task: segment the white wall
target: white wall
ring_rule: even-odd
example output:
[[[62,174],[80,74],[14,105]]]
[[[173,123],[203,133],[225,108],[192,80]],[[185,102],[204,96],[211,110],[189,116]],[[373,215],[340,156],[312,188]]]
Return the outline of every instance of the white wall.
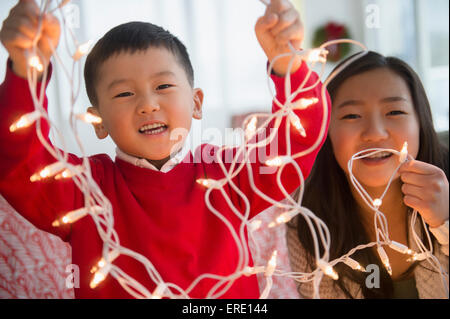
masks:
[[[312,47],[313,35],[316,30],[331,21],[345,25],[352,39],[364,43],[364,12],[363,5],[361,0],[302,0],[300,8],[302,17],[305,27],[305,38],[304,47],[308,48]],[[325,75],[329,74],[336,64],[334,63],[328,63],[326,68]],[[358,52],[360,48],[352,45],[352,52]]]
[[[8,15],[11,8],[16,4],[17,0],[1,0],[0,3],[0,20],[2,24],[4,20],[5,20]],[[1,44],[0,47],[0,80],[3,81],[6,65],[7,53],[5,49]]]

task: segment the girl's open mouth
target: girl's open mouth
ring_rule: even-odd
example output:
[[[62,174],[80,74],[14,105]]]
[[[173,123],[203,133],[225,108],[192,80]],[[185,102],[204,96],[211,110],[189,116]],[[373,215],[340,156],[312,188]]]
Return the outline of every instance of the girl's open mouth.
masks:
[[[389,152],[380,152],[378,153],[373,155],[369,157],[362,158],[361,161],[363,161],[364,164],[369,165],[378,165],[383,164],[389,160],[393,155],[393,153]]]

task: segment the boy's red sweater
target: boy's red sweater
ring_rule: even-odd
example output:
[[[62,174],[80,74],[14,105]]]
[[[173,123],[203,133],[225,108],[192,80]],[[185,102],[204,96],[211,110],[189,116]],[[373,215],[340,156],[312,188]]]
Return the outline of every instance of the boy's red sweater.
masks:
[[[209,273],[226,276],[235,272],[238,262],[238,251],[234,240],[227,227],[205,205],[205,188],[195,181],[200,178],[220,179],[224,177],[221,168],[213,160],[216,147],[205,144],[195,150],[195,154],[188,153],[189,158],[166,173],[138,167],[118,159],[114,161],[104,154],[89,157],[93,177],[113,206],[114,227],[119,237],[121,245],[141,254],[150,260],[166,282],[173,282],[185,290],[200,274]],[[11,133],[8,127],[21,116],[34,110],[27,81],[15,75],[9,62],[5,79],[0,88],[0,192],[15,209],[38,228],[57,235],[72,246],[72,262],[80,267],[80,287],[75,289],[75,297],[80,298],[131,298],[129,294],[110,276],[95,289],[88,287],[92,277],[91,268],[102,256],[102,243],[93,220],[88,216],[71,225],[55,228],[51,223],[68,212],[84,206],[84,196],[71,180],[65,181],[51,179],[39,182],[30,183],[30,176],[56,160],[41,146],[36,134],[34,126]],[[323,112],[319,85],[298,97],[318,97],[320,102],[304,110],[296,110],[308,135],[304,138],[291,128],[291,139],[292,155],[313,145],[318,136]],[[276,174],[259,174],[265,160],[258,155],[256,162],[252,164],[255,184],[261,191],[277,200],[281,200],[285,197],[277,187]],[[121,255],[113,263],[142,284],[151,292],[156,288],[142,264],[129,257]],[[250,219],[271,205],[252,191],[246,167],[233,180],[250,201]],[[256,276],[243,276],[235,281],[222,298],[259,298],[259,292]],[[229,207],[220,191],[214,189],[210,198],[212,205],[227,218],[239,234],[240,220]],[[287,192],[292,193],[299,185],[299,179],[291,164],[283,171],[282,180]],[[202,279],[189,295],[194,298],[203,298],[217,281],[213,279]],[[305,177],[309,174],[319,148],[313,152],[296,160]],[[297,88],[302,82],[309,70],[304,62],[300,69],[291,76],[292,88]],[[227,185],[224,189],[238,209],[244,212],[245,205],[231,186]],[[284,79],[273,75],[278,101],[285,102]],[[286,154],[285,141],[286,137],[284,121],[279,132],[277,156]],[[82,159],[69,153],[70,163],[81,164]],[[314,84],[319,77],[313,72],[305,87]],[[48,136],[48,124],[41,120],[44,136]],[[273,111],[279,108],[273,103]]]

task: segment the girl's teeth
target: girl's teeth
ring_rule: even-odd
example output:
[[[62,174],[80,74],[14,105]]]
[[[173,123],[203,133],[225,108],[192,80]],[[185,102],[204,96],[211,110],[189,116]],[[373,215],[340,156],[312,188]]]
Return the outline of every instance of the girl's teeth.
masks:
[[[387,152],[383,152],[381,153],[380,153],[373,155],[367,158],[373,159],[382,158],[383,158],[387,157],[391,155],[391,153]]]

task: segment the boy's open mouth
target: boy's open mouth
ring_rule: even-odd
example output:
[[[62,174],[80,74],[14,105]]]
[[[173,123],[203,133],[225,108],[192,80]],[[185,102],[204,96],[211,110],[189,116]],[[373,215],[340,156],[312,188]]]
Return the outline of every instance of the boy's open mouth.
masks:
[[[145,125],[139,129],[139,132],[143,134],[152,135],[160,134],[166,130],[167,130],[168,126],[163,123],[153,123],[155,124]]]

